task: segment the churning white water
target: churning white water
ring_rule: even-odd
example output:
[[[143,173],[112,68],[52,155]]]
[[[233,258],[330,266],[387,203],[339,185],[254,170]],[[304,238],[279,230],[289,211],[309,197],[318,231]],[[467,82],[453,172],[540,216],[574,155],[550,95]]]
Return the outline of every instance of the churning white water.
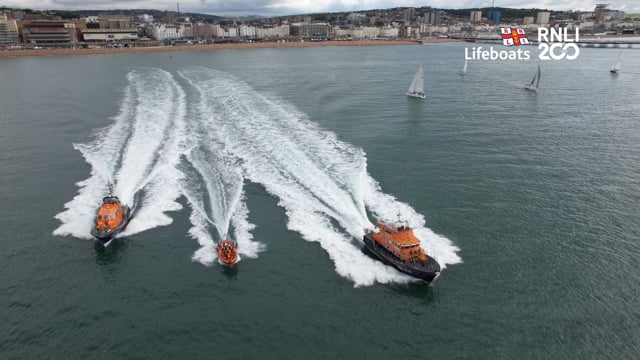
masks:
[[[319,243],[334,263],[336,271],[358,285],[412,281],[409,277],[363,253],[361,241],[365,230],[374,227],[367,214],[383,221],[395,221],[400,212],[422,240],[425,250],[443,266],[461,261],[457,254],[458,249],[446,238],[436,234],[424,226],[424,217],[406,204],[383,192],[377,182],[367,173],[367,160],[364,151],[338,139],[334,133],[321,129],[303,113],[291,105],[257,92],[247,84],[226,73],[202,67],[192,67],[178,71],[185,88],[165,70],[149,68],[130,71],[120,110],[112,125],[96,133],[94,142],[74,145],[91,167],[90,177],[78,183],[79,192],[56,217],[62,223],[53,234],[88,238],[95,212],[107,190],[106,184],[113,180],[116,185],[116,195],[125,203],[135,207],[134,216],[121,237],[173,222],[166,212],[181,209],[178,198],[184,196],[191,209],[189,234],[201,245],[192,258],[206,265],[215,263],[217,256],[215,249],[217,241],[225,237],[236,239],[241,257],[253,258],[266,249],[264,244],[254,240],[251,231],[255,226],[249,221],[250,213],[245,201],[244,184],[249,181],[262,185],[286,211],[288,228],[301,234],[305,240]]]

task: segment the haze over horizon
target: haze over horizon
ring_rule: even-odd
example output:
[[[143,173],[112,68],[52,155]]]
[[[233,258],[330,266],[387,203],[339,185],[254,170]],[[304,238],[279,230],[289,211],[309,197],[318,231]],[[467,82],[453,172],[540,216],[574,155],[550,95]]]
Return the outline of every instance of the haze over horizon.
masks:
[[[148,1],[134,0],[130,1],[122,0],[0,0],[0,6],[12,8],[27,8],[35,10],[93,10],[142,9],[176,11],[178,2],[182,12],[218,15],[252,15],[273,16],[331,12],[358,11],[399,7],[419,7],[430,6],[436,8],[450,9],[491,7],[491,6],[511,8],[535,8],[555,10],[575,10],[586,11],[593,10],[595,4],[603,1],[569,0],[559,5],[557,1],[545,0],[517,0],[495,1],[449,0],[433,0],[429,1],[419,0],[309,0],[239,0],[232,2],[220,0],[158,0]],[[628,13],[640,13],[640,0],[609,1],[609,9],[624,11]]]

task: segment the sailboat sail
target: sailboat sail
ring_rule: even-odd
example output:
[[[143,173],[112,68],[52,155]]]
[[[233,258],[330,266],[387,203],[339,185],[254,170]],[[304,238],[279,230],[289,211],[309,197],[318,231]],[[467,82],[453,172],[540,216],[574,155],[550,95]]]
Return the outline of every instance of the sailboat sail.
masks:
[[[414,76],[411,84],[406,94],[411,97],[425,98],[424,89],[424,81],[423,68],[421,62],[418,66],[417,71]]]
[[[460,75],[465,75],[467,71],[468,61],[469,60],[465,58],[465,62],[462,70],[460,73]]]
[[[612,73],[617,73],[620,69],[621,63],[622,61],[621,56],[621,52],[619,52],[618,56],[615,62],[610,71]]]
[[[540,78],[541,74],[540,67],[539,64],[537,70],[531,81],[525,85],[525,89],[530,90],[537,91],[539,86]]]

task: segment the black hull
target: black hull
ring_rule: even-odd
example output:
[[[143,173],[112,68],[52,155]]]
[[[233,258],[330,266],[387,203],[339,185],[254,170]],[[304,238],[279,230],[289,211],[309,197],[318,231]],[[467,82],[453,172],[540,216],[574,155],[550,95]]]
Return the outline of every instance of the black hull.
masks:
[[[436,260],[431,257],[427,257],[427,261],[425,263],[415,262],[409,262],[401,260],[383,247],[377,244],[369,234],[365,235],[363,240],[366,248],[384,262],[394,267],[400,271],[411,276],[421,280],[427,283],[431,283],[439,274],[441,269]]]
[[[127,225],[130,219],[131,211],[128,206],[124,206],[124,216],[125,220],[117,227],[112,229],[99,231],[95,227],[95,223],[91,231],[91,235],[101,242],[105,247],[112,241],[115,236],[123,230]]]

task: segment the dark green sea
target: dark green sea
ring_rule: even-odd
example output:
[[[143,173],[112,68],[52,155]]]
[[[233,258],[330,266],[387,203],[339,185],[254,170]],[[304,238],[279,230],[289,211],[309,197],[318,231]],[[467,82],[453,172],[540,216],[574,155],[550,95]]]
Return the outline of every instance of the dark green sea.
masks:
[[[620,50],[582,48],[578,60],[548,61],[528,60],[470,61],[466,76],[460,76],[466,44],[434,44],[421,46],[331,47],[0,59],[0,282],[0,359],[633,359],[640,353],[640,49],[623,49],[620,74],[608,73]],[[378,261],[362,249],[361,235],[375,220],[392,221],[399,217],[407,220],[445,270],[431,286],[415,281]],[[89,237],[90,224],[110,181],[121,200],[136,207],[134,217],[124,233],[105,249]],[[232,270],[218,264],[214,244],[227,234],[238,241],[241,260]],[[409,99],[405,94],[419,62],[424,63],[426,100]],[[540,63],[542,75],[538,94],[523,90]]]

